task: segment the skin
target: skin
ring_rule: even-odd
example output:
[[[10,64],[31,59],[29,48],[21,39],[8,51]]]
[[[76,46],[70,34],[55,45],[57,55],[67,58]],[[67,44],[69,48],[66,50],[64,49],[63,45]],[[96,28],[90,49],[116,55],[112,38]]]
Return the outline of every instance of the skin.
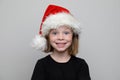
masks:
[[[51,45],[54,49],[53,54],[52,52],[51,56],[55,61],[60,62],[66,62],[70,59],[70,55],[68,53],[68,49],[72,42],[73,33],[71,29],[72,28],[70,28],[66,26],[62,26],[56,29],[52,29],[49,34],[50,43]]]

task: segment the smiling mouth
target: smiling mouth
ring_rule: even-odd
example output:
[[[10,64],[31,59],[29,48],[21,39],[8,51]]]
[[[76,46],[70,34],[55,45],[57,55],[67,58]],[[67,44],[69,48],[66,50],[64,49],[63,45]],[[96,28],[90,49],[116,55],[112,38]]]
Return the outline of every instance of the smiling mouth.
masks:
[[[56,43],[56,45],[60,48],[64,47],[66,43]]]

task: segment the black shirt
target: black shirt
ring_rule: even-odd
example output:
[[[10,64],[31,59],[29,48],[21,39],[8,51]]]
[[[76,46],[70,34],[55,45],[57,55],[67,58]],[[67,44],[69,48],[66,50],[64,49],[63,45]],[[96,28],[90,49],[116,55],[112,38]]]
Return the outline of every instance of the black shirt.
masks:
[[[83,59],[73,56],[72,55],[68,62],[64,63],[60,63],[53,60],[50,55],[47,56],[37,61],[37,62],[35,66],[31,80],[91,80],[90,78],[88,65],[87,64],[84,59]]]

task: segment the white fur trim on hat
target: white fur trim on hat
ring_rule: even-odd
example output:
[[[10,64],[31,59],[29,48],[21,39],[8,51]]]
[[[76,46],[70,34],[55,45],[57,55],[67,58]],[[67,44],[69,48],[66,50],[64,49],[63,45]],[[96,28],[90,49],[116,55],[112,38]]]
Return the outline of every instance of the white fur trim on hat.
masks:
[[[33,47],[37,49],[41,49],[39,50],[44,51],[46,47],[46,41],[45,37],[44,37],[40,35],[36,35],[34,39],[33,38],[32,47]]]
[[[78,20],[77,20],[70,14],[62,12],[63,13],[52,14],[45,18],[47,19],[43,22],[42,27],[42,34],[44,37],[47,33],[48,35],[48,33],[50,29],[54,29],[64,25],[67,25],[73,29],[73,32],[79,34],[80,30],[80,24]]]

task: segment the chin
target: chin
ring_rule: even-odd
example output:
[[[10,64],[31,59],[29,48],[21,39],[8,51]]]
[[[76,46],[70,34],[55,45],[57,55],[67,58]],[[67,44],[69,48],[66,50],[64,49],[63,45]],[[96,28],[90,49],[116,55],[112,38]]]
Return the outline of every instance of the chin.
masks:
[[[58,49],[54,49],[58,52],[64,52],[68,50],[64,48],[60,48]]]

